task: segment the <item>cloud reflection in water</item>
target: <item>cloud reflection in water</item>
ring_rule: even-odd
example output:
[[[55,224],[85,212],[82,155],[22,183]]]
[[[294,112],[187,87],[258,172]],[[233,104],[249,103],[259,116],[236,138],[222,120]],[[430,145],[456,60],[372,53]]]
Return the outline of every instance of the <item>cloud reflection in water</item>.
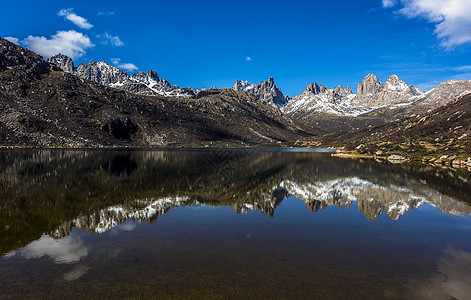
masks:
[[[28,259],[36,259],[44,256],[48,256],[53,259],[55,263],[64,264],[76,263],[85,258],[89,252],[89,247],[85,246],[79,237],[75,236],[67,236],[61,239],[55,239],[44,234],[41,238],[29,244],[22,249],[18,251],[20,255]]]

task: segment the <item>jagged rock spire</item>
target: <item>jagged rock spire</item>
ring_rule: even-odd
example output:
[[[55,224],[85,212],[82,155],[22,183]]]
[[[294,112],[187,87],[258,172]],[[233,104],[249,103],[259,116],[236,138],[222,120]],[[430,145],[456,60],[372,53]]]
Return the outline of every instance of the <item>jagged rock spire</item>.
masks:
[[[382,91],[383,89],[383,85],[379,80],[375,74],[369,73],[363,80],[362,82],[359,82],[358,87],[358,95],[367,95],[376,94]]]
[[[317,82],[313,82],[315,83],[310,83],[305,90],[306,93],[319,94],[320,92],[320,87]]]
[[[272,105],[279,108],[285,106],[289,100],[289,97],[285,97],[281,91],[276,85],[273,77],[269,77],[269,79],[261,82],[257,85],[249,83],[247,81],[243,81],[239,80],[233,85],[232,89],[237,90],[241,90],[249,92],[255,95],[258,99],[263,100]]]
[[[48,62],[55,65],[56,66],[60,69],[64,71],[64,72],[73,73],[74,69],[74,64],[71,58],[67,56],[60,53],[57,54],[47,59]]]

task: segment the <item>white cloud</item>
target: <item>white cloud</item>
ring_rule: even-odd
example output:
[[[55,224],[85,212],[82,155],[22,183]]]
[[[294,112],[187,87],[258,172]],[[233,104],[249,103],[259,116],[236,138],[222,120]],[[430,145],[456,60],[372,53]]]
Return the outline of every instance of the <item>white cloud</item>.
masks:
[[[382,0],[382,4],[384,8],[389,8],[394,6],[395,4],[396,6],[397,0]]]
[[[93,25],[88,22],[88,20],[82,17],[77,15],[74,13],[72,8],[68,8],[70,9],[63,9],[59,11],[58,15],[61,16],[70,21],[79,27],[83,29],[89,29],[93,27]]]
[[[246,61],[250,61],[253,59],[251,57],[247,56],[246,59]]]
[[[138,70],[138,67],[131,63],[122,63],[120,58],[111,58],[111,62],[118,68],[123,69],[130,72],[134,72],[134,71]]]
[[[107,33],[103,34],[105,35],[97,35],[97,39],[98,37],[100,39],[102,44],[108,45],[109,44],[115,46],[124,46],[124,44],[120,39],[118,36],[113,36]]]
[[[64,54],[74,59],[82,56],[86,53],[86,49],[94,47],[94,45],[87,36],[73,30],[67,31],[59,31],[49,39],[42,36],[29,36],[21,42],[28,48],[44,57],[50,57],[58,53]]]
[[[471,42],[471,0],[401,0],[403,6],[398,12],[410,18],[423,18],[430,22],[435,23],[435,30],[434,32],[441,41],[440,45],[446,49],[451,50],[456,46]],[[392,0],[383,0],[383,7],[385,2],[389,2]]]
[[[5,37],[3,38],[9,41],[18,45],[19,43],[19,39],[14,37]]]
[[[88,256],[89,248],[84,245],[79,237],[68,236],[64,238],[56,240],[44,234],[41,238],[29,244],[20,251],[21,255],[29,259],[35,259],[44,256],[48,256],[52,258],[55,263],[75,263]]]

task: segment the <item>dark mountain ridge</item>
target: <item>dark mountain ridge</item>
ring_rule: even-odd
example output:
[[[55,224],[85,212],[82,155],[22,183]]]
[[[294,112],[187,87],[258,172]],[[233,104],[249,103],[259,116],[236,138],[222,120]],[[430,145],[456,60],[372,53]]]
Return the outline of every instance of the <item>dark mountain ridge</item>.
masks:
[[[204,91],[195,98],[171,98],[160,96],[142,96],[111,88],[64,72],[33,52],[0,38],[0,144],[6,146],[75,147],[162,147],[189,146],[201,147],[210,146],[253,146],[291,140],[309,136],[323,131],[310,127],[286,117],[276,108],[259,100],[250,93],[228,89]]]

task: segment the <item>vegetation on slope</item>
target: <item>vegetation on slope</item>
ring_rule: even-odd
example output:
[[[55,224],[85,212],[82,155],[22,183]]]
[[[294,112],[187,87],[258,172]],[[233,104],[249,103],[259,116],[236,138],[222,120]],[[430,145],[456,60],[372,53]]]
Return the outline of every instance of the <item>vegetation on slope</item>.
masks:
[[[404,120],[397,121],[378,126],[366,128],[350,132],[333,133],[319,137],[314,137],[298,140],[292,143],[288,143],[287,146],[306,147],[328,147],[341,149],[359,154],[382,155],[400,154],[413,160],[438,158],[444,155],[455,156],[459,159],[465,159],[471,155],[471,93],[452,101],[436,110]]]

